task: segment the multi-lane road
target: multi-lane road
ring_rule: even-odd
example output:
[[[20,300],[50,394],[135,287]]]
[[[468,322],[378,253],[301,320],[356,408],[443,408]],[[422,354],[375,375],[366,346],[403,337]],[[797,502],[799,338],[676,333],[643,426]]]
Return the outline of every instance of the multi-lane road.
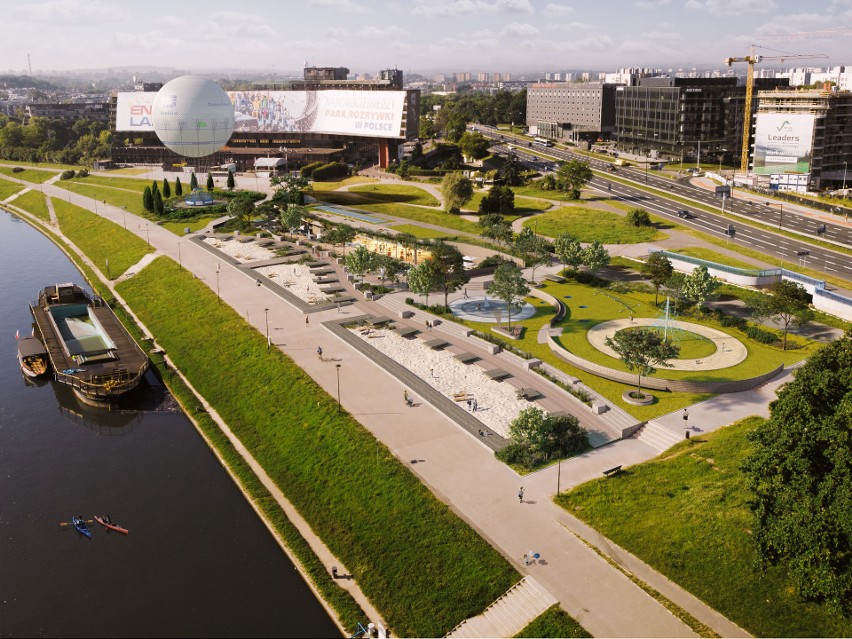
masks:
[[[782,262],[789,267],[800,265],[852,281],[852,256],[749,225],[736,219],[712,213],[670,198],[674,196],[717,209],[721,212],[722,200],[706,190],[692,185],[686,179],[675,181],[641,169],[620,167],[611,173],[612,163],[552,147],[539,149],[528,145],[526,141],[505,136],[498,130],[476,124],[476,130],[485,136],[504,142],[491,149],[502,154],[514,152],[523,163],[543,172],[559,168],[552,158],[564,160],[583,159],[597,172],[588,187],[635,203],[651,213],[735,244],[750,248]],[[728,198],[725,204],[725,212],[767,225],[829,241],[847,247],[852,246],[852,231],[844,226],[819,221],[807,216],[797,214],[788,206],[787,211],[778,203],[765,204],[739,198]],[[678,216],[678,210],[687,209],[692,216],[688,220]],[[732,226],[734,230],[733,238],[728,233]],[[825,231],[816,232],[824,223]]]

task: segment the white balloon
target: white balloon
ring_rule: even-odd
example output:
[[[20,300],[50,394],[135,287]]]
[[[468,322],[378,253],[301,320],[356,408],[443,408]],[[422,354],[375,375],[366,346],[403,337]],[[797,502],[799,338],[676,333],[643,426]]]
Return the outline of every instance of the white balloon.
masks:
[[[198,76],[182,76],[166,83],[155,96],[152,107],[153,128],[164,145],[180,155],[195,158],[207,156],[219,150],[227,143],[234,128],[234,108],[226,92],[212,80]]]

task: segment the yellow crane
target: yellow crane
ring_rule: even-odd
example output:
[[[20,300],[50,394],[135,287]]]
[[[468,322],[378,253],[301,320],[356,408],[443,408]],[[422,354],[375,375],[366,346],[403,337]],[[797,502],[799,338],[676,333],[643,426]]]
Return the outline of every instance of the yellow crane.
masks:
[[[744,62],[748,63],[745,101],[743,119],[743,134],[741,156],[741,172],[748,172],[749,144],[751,125],[752,98],[754,83],[754,64],[768,60],[776,60],[782,62],[792,59],[823,58],[830,57],[822,54],[786,54],[778,56],[764,56],[755,54],[755,45],[751,45],[750,54],[743,57],[729,57],[725,59],[725,64],[730,67],[735,62]]]

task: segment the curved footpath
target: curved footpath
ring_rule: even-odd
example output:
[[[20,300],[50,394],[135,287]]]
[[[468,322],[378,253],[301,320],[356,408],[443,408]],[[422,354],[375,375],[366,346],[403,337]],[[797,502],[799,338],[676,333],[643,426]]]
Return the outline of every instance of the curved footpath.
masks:
[[[269,326],[283,350],[331,395],[336,395],[336,368],[316,359],[314,352],[318,345],[340,365],[341,400],[345,408],[402,460],[426,460],[409,467],[432,491],[501,551],[522,574],[531,574],[560,601],[562,607],[595,636],[695,636],[689,628],[587,545],[587,540],[698,619],[723,636],[747,636],[744,631],[646,565],[587,528],[552,502],[556,486],[555,469],[521,479],[510,469],[493,458],[491,450],[425,402],[412,410],[403,403],[403,385],[318,323],[341,318],[337,310],[314,314],[310,325],[305,326],[302,314],[265,287],[256,287],[249,274],[223,263],[218,282],[222,299],[247,318],[259,331],[264,331],[264,308],[269,308]],[[626,464],[648,458],[647,446],[635,440],[627,440],[562,465],[563,489],[599,474],[602,461],[609,465],[613,453]],[[214,289],[218,259],[192,242],[184,242],[181,251],[182,265]],[[131,231],[150,242],[161,253],[177,261],[180,237],[139,217],[129,226]],[[123,209],[99,204],[98,214],[121,225]],[[522,556],[532,547],[545,561],[524,567]],[[70,201],[94,211],[94,200],[73,193]],[[67,199],[67,191],[46,184],[45,193]],[[517,491],[522,483],[526,491],[524,502],[518,504]],[[358,304],[345,309],[346,313],[364,314]],[[739,416],[728,413],[728,423]]]

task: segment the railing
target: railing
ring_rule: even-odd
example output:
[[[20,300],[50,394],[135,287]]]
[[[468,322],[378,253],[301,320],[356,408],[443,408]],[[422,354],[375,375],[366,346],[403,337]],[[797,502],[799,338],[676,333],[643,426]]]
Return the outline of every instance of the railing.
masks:
[[[852,298],[847,297],[827,290],[823,289],[817,289],[815,292],[815,296],[824,297],[839,303],[847,306],[852,307]]]
[[[135,388],[146,371],[149,365],[147,359],[134,374],[124,369],[108,374],[96,377],[97,381],[92,382],[86,381],[72,374],[55,371],[55,376],[57,381],[71,387],[92,398],[106,398],[124,393]]]
[[[650,252],[658,252],[664,254],[667,258],[681,261],[705,267],[738,275],[749,277],[768,277],[777,276],[782,274],[782,269],[744,269],[721,264],[687,255],[661,250],[652,249]]]
[[[825,289],[825,281],[814,278],[792,271],[782,269],[781,272],[782,277],[813,286],[817,290]]]

